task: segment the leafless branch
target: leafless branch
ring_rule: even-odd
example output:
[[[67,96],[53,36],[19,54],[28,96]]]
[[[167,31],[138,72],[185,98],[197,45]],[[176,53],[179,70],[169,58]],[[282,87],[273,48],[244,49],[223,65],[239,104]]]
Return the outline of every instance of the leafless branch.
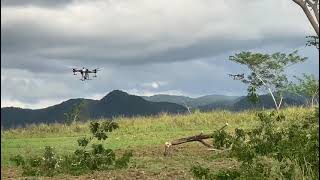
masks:
[[[313,10],[316,17],[316,18],[313,17],[308,7],[307,6],[307,2],[311,2],[308,0],[293,0],[293,2],[294,2],[300,6],[304,12],[308,19],[318,36],[319,36],[319,15],[318,0],[317,1],[316,0],[314,5],[312,5],[313,3],[310,4],[313,6],[311,6]]]

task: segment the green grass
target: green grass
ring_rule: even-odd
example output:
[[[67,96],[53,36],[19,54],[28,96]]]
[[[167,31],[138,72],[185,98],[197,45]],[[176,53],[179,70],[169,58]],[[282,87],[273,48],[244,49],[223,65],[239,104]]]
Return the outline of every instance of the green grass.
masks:
[[[109,138],[104,142],[106,147],[120,151],[120,152],[129,149],[134,149],[136,153],[143,153],[139,155],[134,154],[134,159],[140,159],[134,163],[137,168],[144,168],[155,173],[160,173],[161,169],[170,167],[176,170],[188,170],[199,158],[209,162],[213,159],[217,161],[216,165],[221,164],[222,159],[216,156],[211,156],[207,154],[205,156],[199,155],[190,156],[187,149],[176,156],[168,162],[163,159],[163,146],[165,142],[187,136],[195,135],[201,133],[210,133],[221,127],[227,122],[229,123],[227,130],[231,132],[235,128],[251,129],[258,123],[255,111],[236,112],[222,111],[204,113],[196,112],[190,115],[172,115],[162,114],[157,116],[149,117],[119,118],[114,119],[119,123],[120,128],[110,134]],[[52,146],[58,154],[73,152],[77,146],[77,139],[82,136],[89,135],[89,122],[73,124],[69,126],[59,124],[47,125],[43,124],[35,126],[35,125],[23,128],[8,130],[1,132],[1,166],[10,168],[13,164],[9,160],[10,157],[18,154],[30,156],[36,155],[43,152],[45,146]],[[314,109],[298,108],[290,108],[282,110],[288,119],[280,124],[285,126],[292,121],[298,120],[303,116],[312,112]],[[142,155],[148,151],[157,151],[153,155],[149,156]],[[202,146],[192,142],[191,147],[198,146]],[[181,145],[181,147],[187,147],[190,145]],[[225,164],[229,165],[228,160]],[[212,163],[207,165],[212,166]]]

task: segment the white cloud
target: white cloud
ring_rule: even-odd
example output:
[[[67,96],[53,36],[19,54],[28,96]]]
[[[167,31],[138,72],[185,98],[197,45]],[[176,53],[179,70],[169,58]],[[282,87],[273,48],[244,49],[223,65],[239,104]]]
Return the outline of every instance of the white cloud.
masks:
[[[156,89],[159,88],[159,84],[156,82],[152,82],[152,87]]]
[[[16,100],[12,100],[2,99],[1,97],[1,107],[17,107],[31,109],[38,109],[47,107],[52,106],[56,104],[60,103],[65,100],[42,100],[38,102],[34,103],[27,103]]]
[[[150,88],[157,89],[161,87],[162,88],[164,86],[168,85],[169,83],[165,81],[151,81],[153,82],[144,83],[140,86],[142,87],[145,88]]]
[[[189,96],[191,95],[187,93],[183,91],[179,90],[172,90],[158,91],[154,90],[156,91],[151,90],[139,89],[132,88],[134,89],[123,90],[129,93],[130,94],[140,96],[152,96],[157,94],[161,94],[176,95],[183,95],[187,96],[189,95]]]

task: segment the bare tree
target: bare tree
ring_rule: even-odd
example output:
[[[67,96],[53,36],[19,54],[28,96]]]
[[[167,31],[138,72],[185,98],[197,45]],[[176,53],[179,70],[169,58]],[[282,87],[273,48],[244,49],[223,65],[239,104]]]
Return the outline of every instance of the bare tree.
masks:
[[[186,107],[189,113],[190,114],[191,114],[190,107],[183,101],[184,106]]]
[[[294,2],[300,6],[304,12],[312,26],[316,32],[318,37],[319,37],[319,0],[293,0],[293,2]]]

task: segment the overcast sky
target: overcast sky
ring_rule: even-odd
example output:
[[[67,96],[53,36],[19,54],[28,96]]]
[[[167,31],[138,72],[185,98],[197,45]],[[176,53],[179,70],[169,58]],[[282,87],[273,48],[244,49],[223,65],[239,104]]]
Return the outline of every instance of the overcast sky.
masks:
[[[41,108],[56,104],[71,98],[83,98],[100,99],[113,89],[120,89],[132,94],[141,95],[151,95],[161,93],[183,95],[194,97],[210,94],[237,95],[246,95],[246,86],[229,78],[227,73],[247,73],[245,68],[228,60],[229,56],[241,51],[248,51],[272,53],[277,52],[291,52],[299,49],[299,54],[309,58],[306,62],[291,67],[288,71],[289,76],[305,73],[312,73],[318,76],[319,66],[317,49],[310,47],[305,47],[305,36],[315,34],[310,24],[300,8],[290,0],[129,0],[1,0],[1,107],[12,106],[27,108]],[[97,77],[91,81],[80,81],[78,76],[74,76],[71,68],[75,67],[80,68],[84,66],[90,68],[102,68]]]

